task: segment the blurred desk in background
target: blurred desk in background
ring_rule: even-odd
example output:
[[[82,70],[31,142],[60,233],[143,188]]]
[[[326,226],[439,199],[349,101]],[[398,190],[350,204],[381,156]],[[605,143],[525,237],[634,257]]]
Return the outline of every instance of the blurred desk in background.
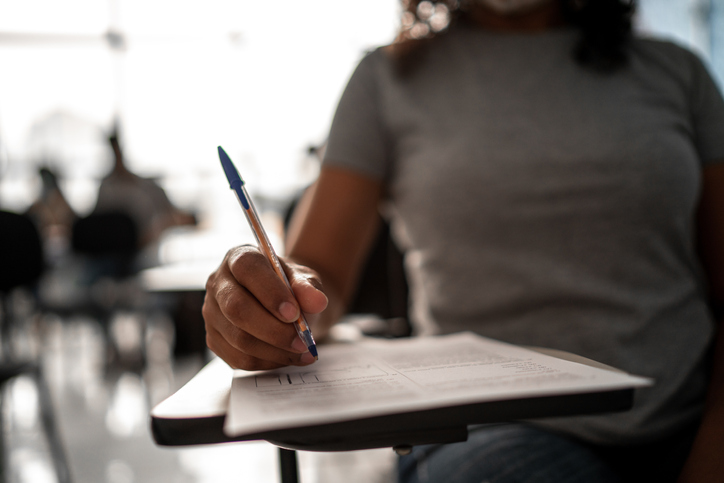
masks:
[[[140,272],[141,284],[144,289],[150,292],[165,293],[187,292],[194,291],[205,291],[205,286],[208,276],[219,266],[221,259],[216,260],[201,260],[186,262],[180,262],[167,264],[147,269]]]
[[[166,230],[158,245],[157,259],[160,265],[141,271],[141,282],[144,288],[151,292],[174,292],[203,291],[209,275],[219,267],[230,248],[245,244],[257,245],[256,238],[236,206],[229,202],[232,211],[227,216],[233,221],[218,229],[179,227]],[[283,228],[278,213],[266,212],[260,216],[268,229],[267,234],[277,254],[284,254],[282,235]]]
[[[139,274],[141,288],[147,292],[154,294],[173,321],[175,333],[174,356],[199,355],[208,360],[204,322],[202,314],[206,282],[210,274],[219,267],[229,249],[242,244],[255,243],[255,238],[244,219],[239,217],[238,208],[232,205],[234,209],[233,214],[238,219],[238,223],[230,223],[225,229],[217,230],[183,227],[166,230],[159,244],[157,257],[160,265],[142,270]],[[269,234],[271,242],[280,253],[281,238],[273,231]]]
[[[173,322],[175,335],[173,352],[175,357],[190,355],[200,355],[204,360],[208,360],[205,338],[205,328],[203,318],[201,313],[205,295],[205,286],[208,276],[218,267],[220,260],[210,261],[196,260],[198,261],[172,263],[142,270],[139,275],[141,287],[146,291],[157,295]]]

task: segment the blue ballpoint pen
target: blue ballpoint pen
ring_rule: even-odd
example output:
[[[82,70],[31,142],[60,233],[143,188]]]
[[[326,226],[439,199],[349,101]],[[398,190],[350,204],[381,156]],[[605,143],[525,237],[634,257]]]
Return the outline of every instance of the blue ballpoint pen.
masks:
[[[222,166],[231,188],[235,193],[258,242],[259,247],[268,259],[277,275],[284,281],[288,288],[292,291],[290,283],[260,221],[252,201],[245,188],[243,180],[231,160],[220,145],[218,151]],[[316,345],[308,324],[301,310],[300,315],[294,324],[298,334],[316,360],[318,356]]]

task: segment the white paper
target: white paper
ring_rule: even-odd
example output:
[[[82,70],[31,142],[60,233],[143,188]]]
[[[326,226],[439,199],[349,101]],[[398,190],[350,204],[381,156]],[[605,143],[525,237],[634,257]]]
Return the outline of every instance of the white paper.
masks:
[[[225,428],[227,435],[236,436],[270,430],[344,421],[373,416],[471,403],[541,396],[581,393],[630,388],[652,384],[648,379],[568,361],[523,348],[466,333],[447,336],[390,340],[377,340],[319,347],[319,361],[308,367],[289,367],[273,371],[252,373],[235,370]]]

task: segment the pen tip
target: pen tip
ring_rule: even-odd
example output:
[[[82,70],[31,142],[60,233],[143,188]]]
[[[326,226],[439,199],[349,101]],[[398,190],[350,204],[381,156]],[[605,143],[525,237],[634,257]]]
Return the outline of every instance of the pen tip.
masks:
[[[309,345],[308,348],[309,352],[314,356],[315,360],[318,360],[318,354],[317,349],[315,345]]]

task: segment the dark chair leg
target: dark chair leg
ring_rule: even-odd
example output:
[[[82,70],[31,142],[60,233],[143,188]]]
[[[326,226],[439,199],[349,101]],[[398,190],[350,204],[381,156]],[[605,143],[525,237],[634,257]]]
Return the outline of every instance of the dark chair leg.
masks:
[[[5,449],[4,432],[4,384],[0,384],[0,483],[4,483],[7,481],[6,468],[6,461],[7,461]]]
[[[68,462],[55,417],[52,400],[49,388],[40,367],[36,367],[36,372],[34,376],[37,384],[41,417],[47,440],[49,449],[58,481],[58,483],[71,483],[71,477]]]
[[[6,364],[0,382],[0,483],[7,481],[8,477],[7,453],[5,452],[3,419],[4,393],[5,383],[16,377],[23,375],[31,377],[35,384],[38,392],[39,415],[58,483],[71,483],[70,473],[65,452],[55,419],[51,396],[48,385],[43,376],[39,365],[29,362],[17,363],[10,366]]]
[[[281,474],[281,483],[299,483],[297,463],[296,451],[282,448],[279,448],[279,454]]]

